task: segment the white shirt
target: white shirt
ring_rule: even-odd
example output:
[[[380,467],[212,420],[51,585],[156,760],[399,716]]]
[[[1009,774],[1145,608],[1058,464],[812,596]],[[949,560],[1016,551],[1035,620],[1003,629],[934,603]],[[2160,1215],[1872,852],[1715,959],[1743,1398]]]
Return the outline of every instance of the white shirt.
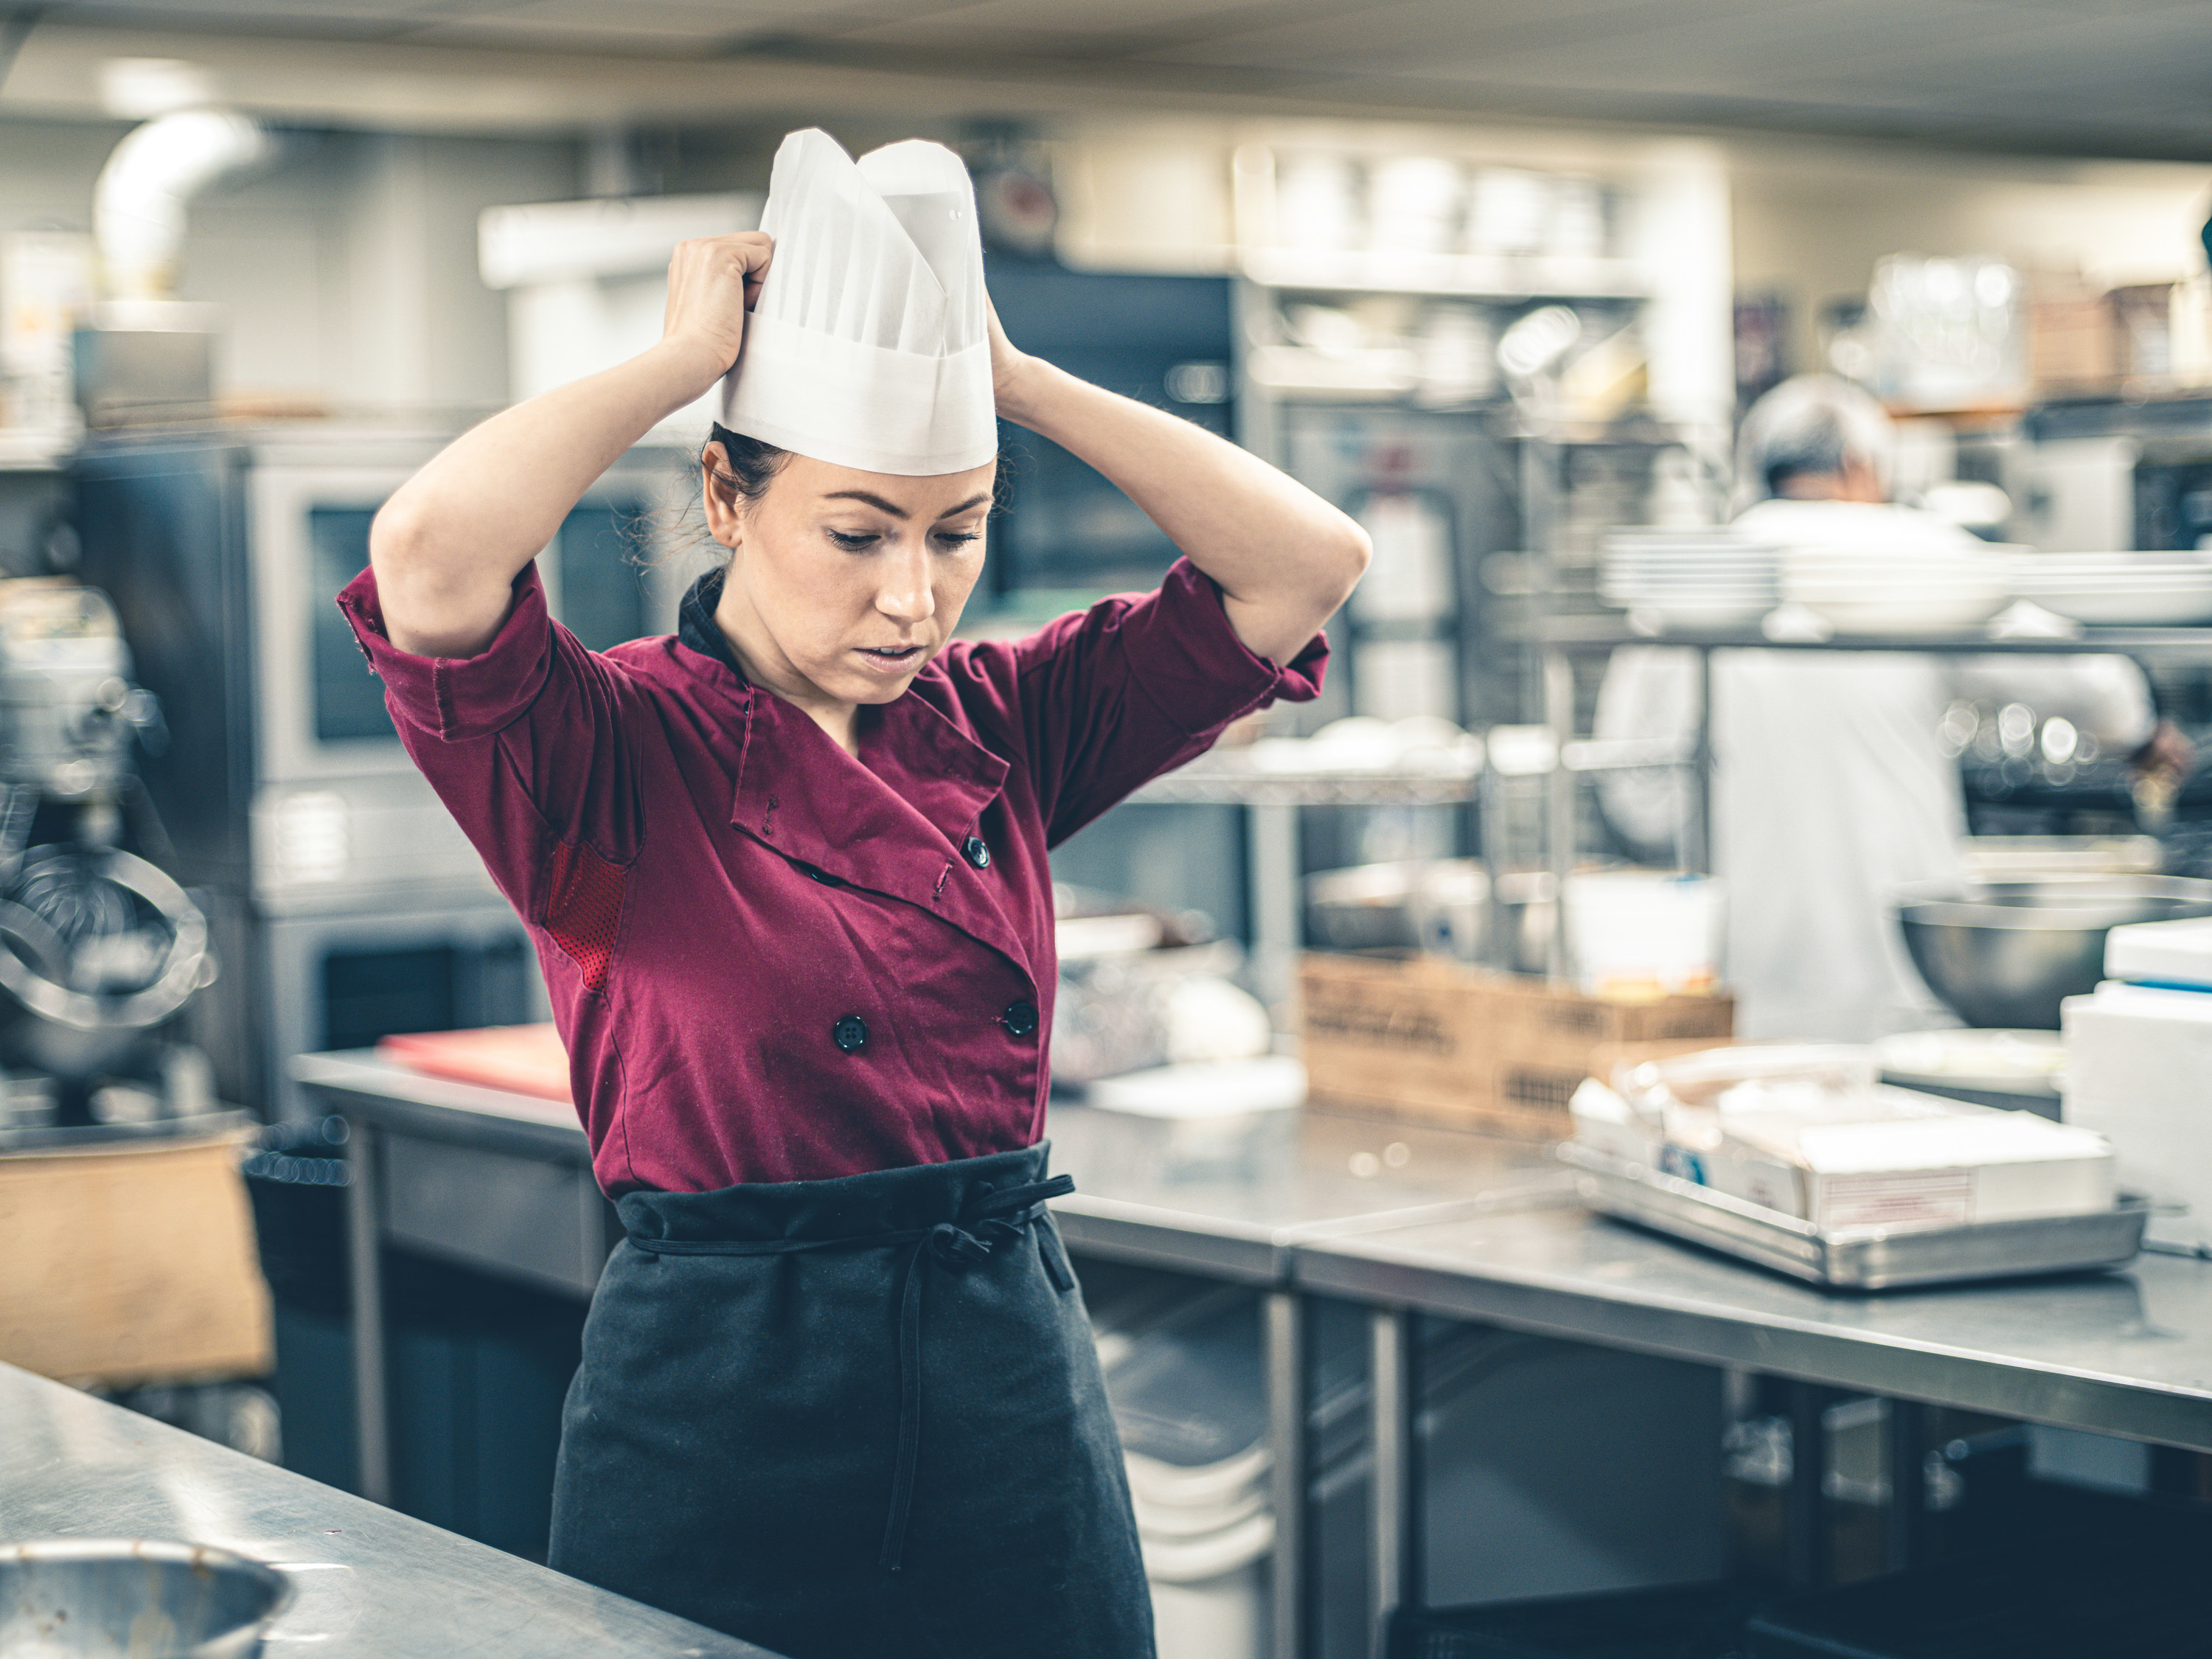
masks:
[[[2063,714],[2110,750],[2134,749],[2149,737],[2155,718],[2141,669],[2117,656],[1944,659],[1917,654],[1743,650],[1713,653],[1714,865],[1728,885],[1727,975],[1739,995],[1738,1034],[1860,1042],[1892,1031],[1955,1024],[1913,971],[1889,907],[1893,890],[1907,883],[1957,879],[1966,822],[1957,765],[1938,745],[1937,726],[1953,699],[2026,702],[2045,714]],[[1688,737],[1698,716],[1696,653],[1680,647],[1627,647],[1614,653],[1600,693],[1595,726],[1601,737]],[[1737,525],[1785,544],[1972,542],[1967,532],[1914,509],[1849,502],[1770,501],[1748,511]],[[1628,840],[1663,848],[1683,820],[1686,778],[1654,772],[1605,778],[1599,796],[1608,817]]]

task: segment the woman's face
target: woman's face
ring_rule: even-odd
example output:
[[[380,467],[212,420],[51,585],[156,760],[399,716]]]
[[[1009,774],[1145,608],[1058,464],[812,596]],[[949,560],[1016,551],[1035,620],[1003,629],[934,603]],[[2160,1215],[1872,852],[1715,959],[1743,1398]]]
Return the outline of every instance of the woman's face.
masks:
[[[713,476],[724,466],[719,447],[709,447],[705,502],[710,532],[733,555],[716,615],[750,675],[792,702],[817,708],[890,702],[947,641],[981,574],[996,462],[957,474],[916,477],[866,472],[791,454],[757,501],[748,502]]]

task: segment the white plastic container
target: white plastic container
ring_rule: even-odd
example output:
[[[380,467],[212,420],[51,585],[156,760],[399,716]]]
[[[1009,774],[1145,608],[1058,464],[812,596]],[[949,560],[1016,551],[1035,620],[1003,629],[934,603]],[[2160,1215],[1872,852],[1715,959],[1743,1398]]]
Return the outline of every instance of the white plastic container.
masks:
[[[2106,937],[2105,970],[2110,979],[2142,985],[2212,992],[2212,917],[2124,925],[2112,928]]]
[[[1599,995],[1661,995],[1710,990],[1717,981],[1724,913],[1724,885],[1713,878],[1652,871],[1620,871],[1577,874],[1566,883],[1566,907],[1570,951],[1582,988]]]
[[[2106,1134],[2116,1149],[2119,1184],[2148,1197],[2155,1206],[2144,1237],[2149,1247],[2212,1255],[2212,993],[2106,982],[2090,996],[2068,999],[2061,1009],[2067,1053],[2063,1111],[2065,1121]]]

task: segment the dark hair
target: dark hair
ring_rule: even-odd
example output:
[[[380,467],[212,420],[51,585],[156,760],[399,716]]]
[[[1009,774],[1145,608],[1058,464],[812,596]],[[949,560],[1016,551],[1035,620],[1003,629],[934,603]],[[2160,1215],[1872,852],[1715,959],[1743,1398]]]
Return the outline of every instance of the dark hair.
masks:
[[[717,422],[711,425],[709,445],[720,445],[727,461],[718,466],[710,459],[706,461],[716,479],[732,489],[747,503],[757,503],[772,480],[788,461],[791,453],[755,438],[733,433]]]
[[[789,461],[793,453],[747,435],[734,433],[715,422],[710,427],[708,445],[720,444],[727,458],[726,465],[718,466],[708,461],[714,477],[749,504],[757,504],[770,483]],[[1002,512],[1007,505],[1009,482],[1019,452],[1012,445],[1003,445],[994,459],[999,463],[993,483],[993,512]]]

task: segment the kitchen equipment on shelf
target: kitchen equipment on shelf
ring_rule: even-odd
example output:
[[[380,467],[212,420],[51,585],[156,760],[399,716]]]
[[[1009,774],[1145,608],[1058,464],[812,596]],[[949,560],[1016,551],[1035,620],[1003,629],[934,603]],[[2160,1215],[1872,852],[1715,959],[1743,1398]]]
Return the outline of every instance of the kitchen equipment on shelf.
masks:
[[[2014,592],[2049,611],[2080,623],[2104,625],[2180,626],[2212,622],[2212,555],[2192,551],[2037,553],[2022,550],[2008,561],[2009,581]]]
[[[2153,876],[2062,877],[1971,884],[1923,884],[1899,890],[1893,906],[1912,960],[1931,990],[1971,1025],[1985,1027],[2057,1030],[2063,1000],[2093,991],[2101,976],[2106,935],[2117,926],[2212,915],[2212,882]]]
[[[249,1659],[262,1650],[264,1631],[292,1597],[292,1586],[279,1571],[227,1549],[179,1541],[68,1538],[0,1545],[0,1651],[92,1659]]]
[[[1844,633],[1942,635],[1986,621],[2011,600],[2007,560],[1995,550],[1915,545],[1855,547],[1839,544],[1786,548],[1780,560],[1782,598],[1820,616]]]
[[[2064,1048],[2057,1035],[2046,1030],[1968,1028],[1899,1033],[1878,1039],[1873,1046],[1881,1080],[1907,1089],[2003,1109],[2027,1110],[2054,1120],[2059,1118]]]
[[[1720,626],[1753,622],[1773,608],[1780,599],[1778,550],[1769,544],[1725,528],[1620,529],[1607,536],[1601,557],[1599,586],[1601,599],[1634,612],[1649,612],[1663,624]]]
[[[2212,920],[2185,920],[2114,928],[2107,939],[2105,965],[2109,978],[2089,995],[2069,999],[2063,1010],[2067,1067],[2063,1103],[2067,1118],[2106,1134],[2117,1149],[2123,1179],[2160,1206],[2148,1232],[2151,1246],[2212,1255],[2212,1110],[2208,1110],[2207,1079],[2212,1077]]]
[[[1718,983],[1725,906],[1724,884],[1712,877],[1665,871],[1620,870],[1578,872],[1565,885],[1568,955],[1580,988],[1603,997],[1643,997],[1711,991]]]
[[[1412,950],[1472,963],[1501,955],[1490,948],[1490,879],[1476,860],[1454,859],[1384,862],[1314,873],[1306,879],[1307,935],[1316,947],[1334,951]],[[1498,882],[1498,914],[1504,939],[1504,963],[1520,972],[1540,972],[1552,925],[1551,878],[1547,872],[1508,873]]]
[[[196,1116],[210,1109],[204,1059],[165,1036],[191,997],[215,977],[207,922],[200,909],[164,871],[122,847],[125,806],[135,802],[131,749],[140,736],[159,734],[161,720],[153,698],[131,684],[132,663],[112,607],[101,592],[55,578],[0,582],[0,984],[14,1006],[0,1027],[0,1051],[11,1066],[33,1067],[51,1079],[51,1097],[38,1103],[36,1127],[92,1128],[97,1094],[109,1085],[134,1085],[129,1103],[107,1097],[113,1112],[129,1115]],[[0,1121],[26,1115],[10,1088]]]

